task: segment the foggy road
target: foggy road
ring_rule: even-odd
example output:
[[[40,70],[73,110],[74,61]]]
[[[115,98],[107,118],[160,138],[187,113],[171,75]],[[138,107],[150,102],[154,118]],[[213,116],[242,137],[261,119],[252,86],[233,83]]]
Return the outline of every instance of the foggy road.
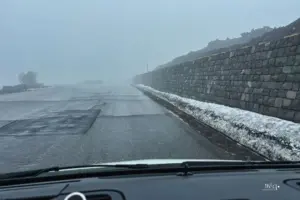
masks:
[[[156,103],[132,86],[78,85],[76,86],[59,86],[27,92],[4,95],[0,95],[0,172],[5,172],[53,166],[58,165],[62,166],[90,164],[105,162],[141,159],[166,158],[182,158],[189,159],[206,158],[235,159],[235,156],[215,146],[169,111]]]

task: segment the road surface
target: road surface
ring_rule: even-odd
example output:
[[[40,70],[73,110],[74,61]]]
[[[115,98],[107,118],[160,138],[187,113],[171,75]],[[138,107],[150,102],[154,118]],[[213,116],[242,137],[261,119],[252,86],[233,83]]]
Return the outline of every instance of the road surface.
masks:
[[[170,112],[153,101],[136,89],[130,86],[81,85],[72,86],[57,86],[28,92],[0,95],[0,172],[17,171],[58,165],[62,166],[91,164],[105,162],[141,159],[166,158],[176,158],[193,159],[204,158],[235,159],[235,155],[218,148]]]

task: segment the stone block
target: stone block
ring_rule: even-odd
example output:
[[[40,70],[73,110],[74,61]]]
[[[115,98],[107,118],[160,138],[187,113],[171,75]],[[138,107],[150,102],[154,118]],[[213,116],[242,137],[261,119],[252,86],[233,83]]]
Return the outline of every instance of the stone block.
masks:
[[[298,91],[296,97],[296,99],[300,99],[300,91]]]
[[[245,101],[249,101],[249,94],[245,94],[244,99]]]
[[[276,41],[276,48],[280,48],[281,47],[285,45],[283,45],[284,43],[284,39],[283,38],[281,39]]]
[[[269,99],[269,97],[267,96],[263,96],[262,100],[263,98],[262,104],[265,105],[269,105],[268,101]]]
[[[270,90],[270,89],[267,90],[271,91],[269,93],[265,92],[267,93],[263,92],[263,95],[270,95],[270,97],[278,97],[278,90],[274,89]],[[265,88],[264,90],[266,90]]]
[[[248,88],[248,93],[253,93],[253,88]]]
[[[289,107],[291,105],[292,101],[293,100],[284,98],[282,104],[283,107]]]
[[[252,80],[255,81],[259,81],[260,80],[260,76],[258,75],[253,75]]]
[[[288,47],[286,53],[287,55],[292,56],[296,55],[297,46],[290,46],[292,47]]]
[[[275,107],[280,107],[278,108],[282,107],[283,99],[281,98],[276,98],[274,104]]]
[[[293,85],[292,90],[297,91],[299,90],[299,83],[293,83]]]
[[[270,97],[266,97],[267,101],[266,105],[273,106],[275,105],[276,98]],[[264,98],[265,98],[265,97],[264,96]]]
[[[277,81],[278,77],[278,75],[272,75],[271,77],[271,81]]]
[[[289,48],[289,52],[296,52],[297,50],[297,46],[293,46]]]
[[[287,57],[278,57],[277,59],[276,57],[275,65],[278,66],[284,66],[287,62]]]
[[[286,91],[282,90],[278,90],[277,92],[277,96],[280,97],[285,98],[286,96]]]
[[[278,49],[274,49],[271,53],[271,57],[273,58],[277,57],[277,55]]]
[[[300,54],[300,45],[298,45],[297,48],[296,52],[299,54]]]
[[[296,55],[295,61],[295,65],[300,65],[300,55]]]
[[[296,65],[298,66],[293,66],[292,71],[294,73],[300,73],[300,65]]]
[[[266,67],[261,69],[262,70],[262,74],[269,74],[269,68]]]
[[[268,64],[271,66],[275,65],[275,58],[272,58],[268,60]]]
[[[264,81],[265,80],[264,76],[268,76],[266,75],[260,75],[260,81]]]
[[[240,108],[245,109],[246,109],[246,102],[245,101],[241,101],[240,104]]]
[[[284,52],[285,54],[285,48],[279,48],[277,52],[277,57],[281,57],[285,55]]]
[[[268,60],[263,60],[262,66],[264,67],[268,66]]]
[[[292,73],[292,68],[294,67],[290,66],[285,66],[282,68],[282,72],[285,73]]]
[[[277,82],[274,83],[273,81],[274,87],[272,88],[277,89],[281,89],[281,84],[283,83]]]
[[[283,67],[276,67],[275,70],[275,74],[281,74],[283,69]]]
[[[276,68],[269,68],[269,74],[273,75],[278,73],[276,73]]]
[[[265,106],[264,105],[260,105],[259,108],[259,113],[263,113],[265,108]]]
[[[286,79],[287,81],[296,82],[300,82],[300,74],[288,74]]]
[[[286,74],[279,74],[278,77],[277,81],[281,81],[282,82],[286,80]]]
[[[276,117],[278,112],[278,108],[270,107],[269,110],[269,115],[274,116]]]
[[[262,87],[262,83],[264,82],[256,81],[251,83],[252,86],[251,87],[261,88]]]
[[[293,110],[299,110],[300,112],[300,100],[296,99],[295,99],[293,100],[292,101],[292,102],[290,106]]]
[[[296,56],[289,56],[287,61],[287,65],[294,65],[296,60]]]
[[[282,89],[288,90],[291,90],[293,87],[293,83],[291,82],[285,82],[284,84],[283,82]]]
[[[272,51],[268,51],[267,54],[267,56],[265,56],[269,59],[270,57],[271,59]]]
[[[295,111],[288,110],[284,109],[279,109],[278,113],[278,117],[282,118],[283,119],[289,120],[293,120],[295,115]]]
[[[271,50],[275,49],[276,47],[276,41],[270,41],[270,45],[269,45]]]
[[[264,71],[263,68],[259,68],[261,69],[257,69],[253,72],[257,75],[259,75],[263,74]]]
[[[238,102],[240,101],[236,100],[231,99],[230,101],[230,105],[234,107],[238,107],[240,103]]]
[[[296,35],[293,37],[291,42],[293,46],[300,44],[300,35],[298,35],[300,34]]]
[[[248,110],[252,111],[253,107],[254,104],[250,102],[246,102],[246,110]]]
[[[298,123],[300,122],[300,112],[296,112],[294,116],[294,121]]]
[[[257,112],[259,112],[259,104],[254,103],[253,106],[253,107],[252,111]]]
[[[286,98],[291,99],[295,99],[296,98],[296,94],[298,94],[294,91],[287,91],[286,94]]]
[[[253,91],[254,94],[261,94],[263,92],[263,88],[254,88]]]

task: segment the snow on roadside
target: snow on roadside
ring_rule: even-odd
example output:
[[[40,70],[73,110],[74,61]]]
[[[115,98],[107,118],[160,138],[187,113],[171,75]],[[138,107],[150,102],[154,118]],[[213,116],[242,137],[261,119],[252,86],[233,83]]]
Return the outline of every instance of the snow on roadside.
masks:
[[[248,111],[217,104],[199,101],[183,97],[173,94],[159,91],[147,86],[139,84],[140,85],[135,85],[140,89],[149,92],[171,103],[183,111],[210,126],[222,132],[242,144],[256,151],[272,160],[287,160],[300,161],[300,124]]]

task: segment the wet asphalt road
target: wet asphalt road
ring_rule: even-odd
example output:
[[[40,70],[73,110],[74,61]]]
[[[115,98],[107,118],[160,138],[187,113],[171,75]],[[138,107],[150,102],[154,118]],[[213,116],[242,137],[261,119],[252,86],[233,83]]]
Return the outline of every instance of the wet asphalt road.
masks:
[[[153,101],[136,89],[130,86],[80,85],[75,86],[59,86],[33,91],[0,96],[0,172],[14,171],[59,165],[61,166],[78,165],[127,160],[162,158],[173,158],[196,159],[206,158],[235,159],[233,155],[217,147],[170,112]]]

